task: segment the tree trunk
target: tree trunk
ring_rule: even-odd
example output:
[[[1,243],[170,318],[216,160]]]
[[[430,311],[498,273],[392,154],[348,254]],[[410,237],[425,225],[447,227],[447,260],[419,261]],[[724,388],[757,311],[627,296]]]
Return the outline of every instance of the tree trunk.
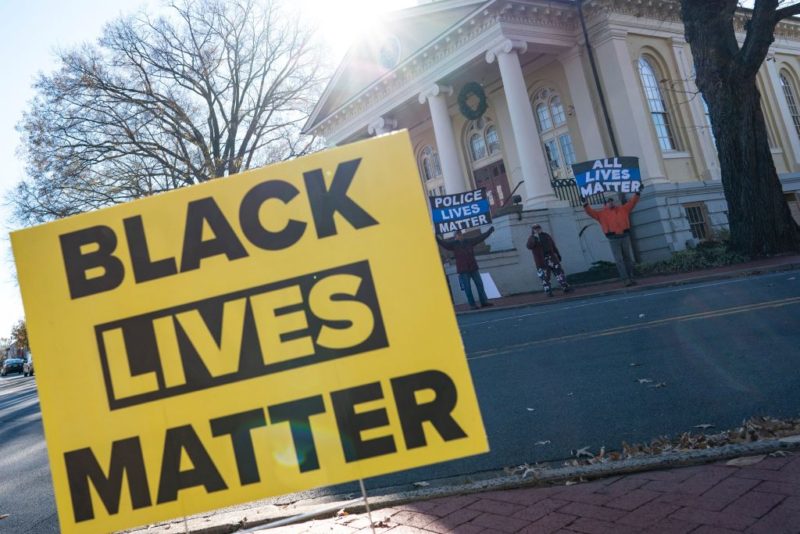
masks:
[[[728,205],[728,215],[732,246],[747,256],[761,256],[798,250],[798,230],[787,205],[773,160],[755,79],[746,80],[731,80],[717,88],[715,96],[708,103],[721,167],[723,187]]]
[[[730,0],[682,0],[682,15],[696,70],[696,82],[707,103],[718,153],[724,190],[728,206],[728,216],[732,247],[740,253],[755,257],[800,250],[800,230],[791,217],[774,164],[756,82],[756,75],[772,39],[771,29],[768,42],[755,43],[763,48],[763,56],[744,55],[738,45],[733,26],[733,14],[737,3]]]

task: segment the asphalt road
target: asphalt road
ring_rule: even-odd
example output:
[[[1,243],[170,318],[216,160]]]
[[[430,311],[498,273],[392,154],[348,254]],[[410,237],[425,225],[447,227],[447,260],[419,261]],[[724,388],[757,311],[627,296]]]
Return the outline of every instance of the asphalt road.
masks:
[[[498,469],[509,466],[570,458],[570,451],[587,446],[596,453],[603,444],[609,449],[619,449],[622,442],[644,442],[661,435],[678,435],[704,423],[719,429],[733,428],[751,416],[800,417],[800,271],[765,275],[571,301],[551,305],[462,316],[459,321],[491,448],[491,453],[368,481],[373,488]]]
[[[20,375],[10,375],[0,378],[0,515],[9,515],[4,519],[0,519],[0,532],[42,534],[59,532],[49,466],[44,440],[39,403],[34,378]]]
[[[800,417],[800,270],[773,274],[609,296],[557,302],[551,305],[460,316],[459,320],[491,447],[491,453],[369,480],[366,485],[375,493],[383,488],[448,477],[468,478],[471,474],[529,463],[569,458],[570,450],[588,446],[591,450],[619,448],[622,441],[643,442],[660,435],[676,435],[707,423],[718,429],[732,428],[751,416]],[[31,379],[7,377],[0,380],[0,514],[11,514],[0,522],[0,532],[57,532],[57,523],[35,387]],[[310,492],[316,495],[356,491],[352,484]]]

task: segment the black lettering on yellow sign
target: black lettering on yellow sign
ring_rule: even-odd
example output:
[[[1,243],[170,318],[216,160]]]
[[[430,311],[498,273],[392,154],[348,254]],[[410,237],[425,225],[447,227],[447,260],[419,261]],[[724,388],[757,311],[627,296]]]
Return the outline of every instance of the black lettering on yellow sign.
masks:
[[[96,326],[95,331],[110,406],[112,410],[238,381],[387,347],[388,342],[373,280],[368,263],[364,261],[157,311]]]
[[[248,253],[228,219],[211,196],[188,202],[179,267],[175,257],[154,260],[150,256],[143,222],[140,216],[129,217],[123,221],[135,282],[140,283],[198,269],[203,259],[223,255],[230,261],[246,257]],[[126,275],[123,263],[114,253],[118,243],[117,236],[109,226],[99,225],[64,234],[59,237],[71,299],[75,299],[115,289],[122,283]],[[348,195],[348,190],[356,174],[361,158],[339,163],[329,188],[321,168],[303,172],[306,193],[318,239],[337,235],[337,230],[334,217],[337,213],[356,230],[378,224],[376,220]],[[282,250],[295,244],[303,235],[307,226],[307,222],[289,219],[279,232],[265,229],[259,220],[259,211],[264,202],[273,199],[289,204],[301,193],[293,184],[282,180],[268,180],[257,185],[244,195],[239,207],[238,221],[245,238],[253,245],[264,250]],[[214,238],[203,240],[203,227],[210,228]],[[89,277],[89,270],[102,269],[102,275]]]
[[[64,457],[75,522],[87,521],[95,517],[90,485],[94,488],[109,515],[118,514],[125,479],[133,509],[152,506],[151,489],[145,469],[140,437],[134,436],[112,442],[108,472],[104,472],[91,447],[65,452]],[[459,396],[455,384],[447,374],[437,370],[429,370],[390,379],[406,450],[427,445],[424,424],[429,424],[445,442],[468,437],[452,414]],[[180,490],[201,486],[209,493],[226,489],[235,481],[224,479],[192,424],[166,429],[164,440],[156,503],[161,504],[177,500]],[[344,459],[348,462],[394,453],[398,449],[392,433],[365,441],[360,434],[367,430],[387,427],[389,423],[386,406],[364,412],[357,405],[384,399],[381,381],[329,393],[339,431]],[[255,451],[252,439],[253,430],[267,425],[263,408],[251,410],[209,420],[213,438],[229,436],[238,471],[238,484],[243,485],[261,482],[257,459],[259,455],[269,457],[271,451]],[[326,413],[322,394],[266,407],[271,426],[287,422],[294,445],[299,471],[303,473],[320,469],[313,433],[312,416]],[[424,403],[418,402],[417,392],[433,391],[433,399]],[[190,461],[191,469],[180,470],[184,455]]]

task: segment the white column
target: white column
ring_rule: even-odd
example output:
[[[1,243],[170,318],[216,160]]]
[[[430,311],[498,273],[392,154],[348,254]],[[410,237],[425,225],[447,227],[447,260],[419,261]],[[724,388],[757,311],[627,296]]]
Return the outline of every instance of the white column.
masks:
[[[386,133],[390,132],[397,128],[397,121],[394,119],[386,117],[380,117],[369,123],[368,128],[368,133],[375,136],[382,135]]]
[[[520,50],[524,53],[527,49],[527,43],[507,40],[486,53],[486,62],[491,63],[497,60],[507,101],[515,143],[517,148],[527,193],[526,208],[544,208],[550,205],[557,205],[558,201],[553,190],[530,103],[517,51]]]
[[[424,104],[427,100],[430,110],[437,147],[444,180],[446,193],[451,194],[459,193],[466,190],[465,181],[460,165],[454,131],[448,109],[446,97],[452,95],[453,91],[451,87],[436,84],[427,91],[420,93],[419,98],[420,104]]]
[[[697,154],[702,157],[709,176],[712,180],[721,180],[721,171],[718,160],[716,148],[713,139],[710,126],[703,105],[703,97],[695,83],[693,74],[694,69],[690,67],[685,50],[685,39],[673,37],[672,42],[682,89],[685,95],[694,127],[688,130],[698,132],[697,138],[699,142],[701,154]]]
[[[661,159],[661,152],[653,132],[652,120],[646,102],[643,98],[638,70],[634,70],[634,61],[627,46],[626,33],[620,32],[613,34],[602,42],[595,45],[598,65],[602,65],[600,72],[609,109],[621,156],[634,156],[640,158],[640,167],[643,172],[645,183],[667,182]]]
[[[582,142],[586,152],[587,159],[599,159],[613,155],[605,149],[599,124],[605,122],[598,122],[598,113],[602,121],[602,110],[599,106],[596,108],[591,98],[591,94],[582,61],[580,47],[575,47],[559,58],[564,69],[571,98],[579,127]]]
[[[764,62],[766,66],[769,77],[769,84],[779,110],[779,119],[782,124],[792,152],[796,163],[800,163],[800,139],[794,125],[785,95],[780,80],[780,76],[776,64],[775,56],[771,56]]]

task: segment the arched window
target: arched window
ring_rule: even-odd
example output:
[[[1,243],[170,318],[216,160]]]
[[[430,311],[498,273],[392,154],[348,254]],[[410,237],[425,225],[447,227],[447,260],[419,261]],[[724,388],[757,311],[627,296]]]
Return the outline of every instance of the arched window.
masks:
[[[485,158],[487,154],[486,148],[486,144],[481,134],[475,133],[470,138],[471,158],[475,161]]]
[[[543,103],[541,103],[536,106],[536,110],[538,122],[539,131],[542,132],[549,130],[553,127],[552,119],[546,105]]]
[[[577,161],[572,140],[568,129],[566,113],[559,95],[552,89],[547,88],[537,92],[534,98],[534,106],[541,140],[550,171],[552,179],[567,179],[572,177],[571,165]]]
[[[667,107],[662,95],[655,69],[649,60],[642,56],[639,60],[639,72],[653,123],[660,146],[663,151],[672,151],[676,149],[676,145]]]
[[[790,114],[797,133],[800,135],[800,109],[798,109],[797,91],[793,82],[789,75],[785,71],[780,73],[780,81],[784,95],[786,99]]]
[[[486,128],[486,135],[485,133],[487,147],[488,149],[489,155],[494,155],[500,153],[500,143],[498,135],[496,129],[494,125],[491,125]]]
[[[438,153],[429,145],[424,147],[420,154],[420,167],[424,178],[426,182],[436,178],[441,177],[442,173]]]
[[[486,116],[469,123],[465,138],[471,161],[474,163],[479,162],[482,164],[487,163],[480,160],[494,161],[495,157],[501,155],[501,146],[498,134],[495,125],[490,117]]]
[[[561,103],[560,97],[556,95],[551,99],[550,104],[550,108],[554,126],[558,127],[566,123],[566,118],[563,107]]]

